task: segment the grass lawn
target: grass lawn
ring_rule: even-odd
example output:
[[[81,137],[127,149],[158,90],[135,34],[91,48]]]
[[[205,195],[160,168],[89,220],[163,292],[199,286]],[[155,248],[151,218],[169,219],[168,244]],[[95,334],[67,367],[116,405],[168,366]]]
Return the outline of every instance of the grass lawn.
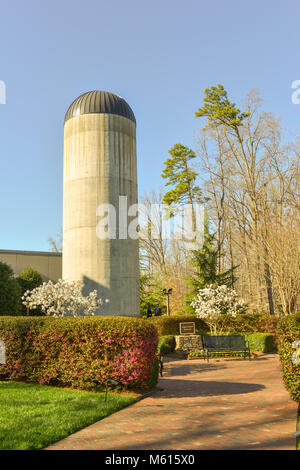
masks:
[[[9,381],[0,381],[0,450],[14,450],[41,449],[73,433],[78,430],[111,414],[136,401],[134,395],[121,395],[109,393],[107,402],[104,401],[104,393],[98,393],[65,389],[47,386]]]

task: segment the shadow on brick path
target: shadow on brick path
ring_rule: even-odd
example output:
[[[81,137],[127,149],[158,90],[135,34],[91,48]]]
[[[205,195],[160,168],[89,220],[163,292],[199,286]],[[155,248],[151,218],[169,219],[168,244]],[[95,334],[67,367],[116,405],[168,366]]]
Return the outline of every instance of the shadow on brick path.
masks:
[[[201,381],[196,382],[192,380],[180,380],[172,379],[173,390],[168,388],[164,390],[163,398],[189,397],[206,396],[226,395],[243,394],[252,393],[263,389],[266,387],[260,384],[233,382],[205,381],[201,382]],[[163,389],[166,383],[165,379],[160,379],[160,385]]]
[[[297,406],[290,398],[283,385],[278,355],[271,354],[249,361],[241,359],[214,359],[207,365],[201,360],[190,361],[167,358],[164,376],[159,381],[160,391],[52,445],[48,449],[91,449],[148,450],[170,449],[181,450],[195,449],[204,450],[243,450],[250,449],[295,450],[295,430]]]

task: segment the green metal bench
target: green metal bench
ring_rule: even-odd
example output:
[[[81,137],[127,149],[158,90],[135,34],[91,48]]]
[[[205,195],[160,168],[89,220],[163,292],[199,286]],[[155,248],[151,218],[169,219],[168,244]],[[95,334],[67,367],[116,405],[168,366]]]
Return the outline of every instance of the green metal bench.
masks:
[[[221,353],[225,355],[231,353],[243,353],[244,360],[248,355],[249,361],[251,354],[249,344],[249,342],[245,340],[245,336],[241,335],[211,336],[207,335],[202,336],[204,354],[204,358],[206,357],[209,363],[209,358],[212,354],[216,354]]]

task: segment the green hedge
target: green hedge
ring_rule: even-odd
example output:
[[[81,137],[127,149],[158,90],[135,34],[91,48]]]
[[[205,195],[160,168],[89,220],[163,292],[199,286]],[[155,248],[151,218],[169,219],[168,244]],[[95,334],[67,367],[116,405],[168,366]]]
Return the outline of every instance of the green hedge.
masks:
[[[172,335],[180,335],[180,328],[179,324],[182,322],[195,322],[196,334],[203,334],[210,330],[209,329],[204,320],[198,318],[194,315],[180,315],[168,316],[165,315],[157,317],[150,317],[147,321],[155,326],[158,332],[159,336]]]
[[[170,335],[165,335],[167,336],[163,336],[159,337],[158,346],[158,353],[165,355],[173,352],[175,349],[176,343],[175,345],[175,340],[174,336]]]
[[[0,317],[0,339],[5,341],[7,352],[7,361],[5,365],[0,365],[0,379],[9,379],[84,389],[95,389],[103,387],[107,377],[116,380],[123,386],[134,388],[149,388],[157,383],[158,371],[156,360],[158,338],[156,330],[151,323],[138,318],[97,316],[97,317],[58,318],[48,317]]]
[[[277,334],[278,338],[278,347],[283,375],[283,380],[285,385],[291,396],[296,402],[300,403],[300,365],[296,365],[292,363],[292,354],[296,351],[292,347],[293,342],[300,339],[300,314],[295,315],[290,315],[286,317],[279,322]]]
[[[254,333],[258,332],[265,333],[271,333],[274,335],[276,335],[277,318],[273,316],[265,314],[240,314],[235,317],[227,316],[225,327],[226,332],[229,334],[235,334]]]
[[[277,346],[275,340],[274,335],[266,333],[262,333],[258,332],[259,333],[244,333],[245,339],[250,342],[249,343],[250,350],[260,351],[265,353],[274,352],[277,350]]]
[[[258,333],[256,332],[273,334],[276,340],[276,331],[277,319],[271,315],[261,314],[240,314],[235,317],[227,316],[226,320],[225,329],[226,334],[231,334]],[[194,315],[175,315],[168,316],[164,315],[159,317],[152,317],[146,320],[156,326],[159,336],[170,335],[179,335],[179,323],[184,322],[195,322],[196,334],[205,334],[209,332],[209,328],[204,320],[198,318]]]

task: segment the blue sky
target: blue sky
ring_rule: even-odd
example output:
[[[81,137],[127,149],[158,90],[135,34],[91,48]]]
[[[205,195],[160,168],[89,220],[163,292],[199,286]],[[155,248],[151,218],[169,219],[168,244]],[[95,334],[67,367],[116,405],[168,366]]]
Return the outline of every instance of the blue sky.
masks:
[[[62,225],[63,141],[63,119],[68,106],[81,93],[96,89],[112,91],[124,97],[134,111],[137,121],[138,180],[140,194],[162,185],[161,172],[169,149],[178,141],[193,148],[196,130],[201,127],[201,122],[194,118],[194,113],[201,104],[205,88],[221,83],[227,89],[230,99],[240,105],[250,88],[258,88],[264,100],[264,108],[280,116],[290,134],[300,127],[300,105],[291,104],[292,82],[300,78],[299,14],[300,6],[298,0],[273,1],[265,0],[246,2],[234,0],[208,2],[203,0],[151,0],[109,0],[51,0],[11,0],[2,3],[0,9],[0,79],[7,84],[6,105],[0,104],[0,145],[1,167],[0,202],[0,249],[49,250],[48,237],[57,235]]]

